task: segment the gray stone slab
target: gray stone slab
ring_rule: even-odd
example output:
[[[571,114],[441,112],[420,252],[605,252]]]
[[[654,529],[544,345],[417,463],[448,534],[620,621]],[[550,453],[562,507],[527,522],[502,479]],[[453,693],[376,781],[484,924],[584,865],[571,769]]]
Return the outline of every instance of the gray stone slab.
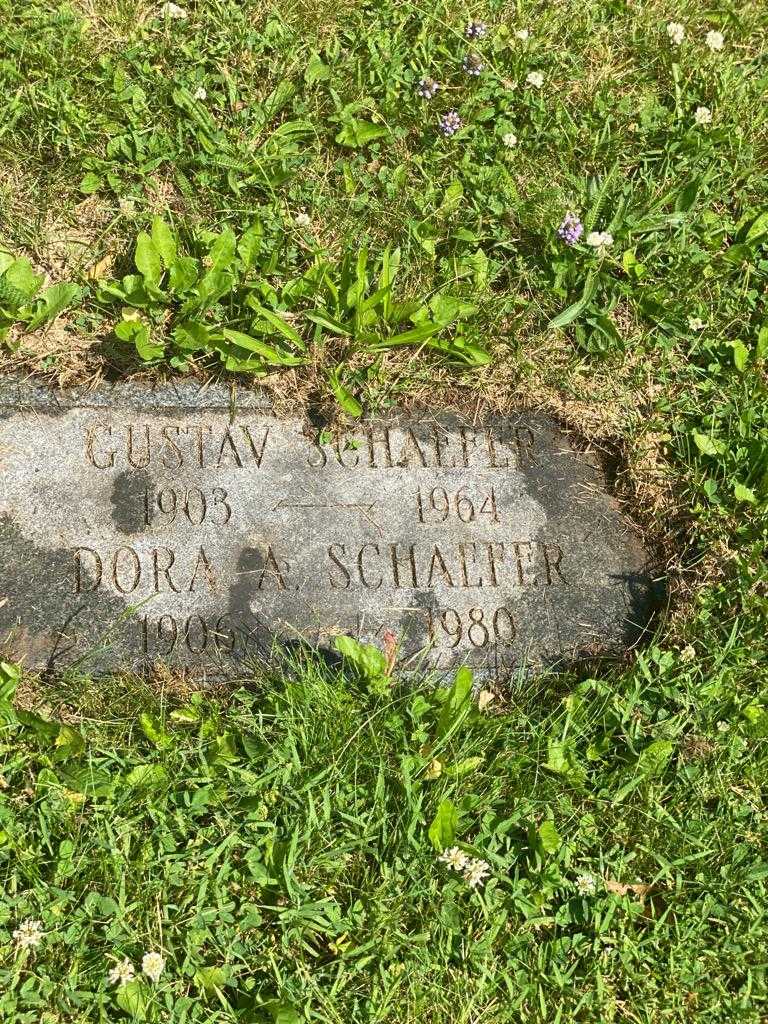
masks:
[[[463,661],[502,678],[522,666],[558,665],[586,656],[619,653],[635,640],[650,618],[656,593],[641,540],[617,508],[596,459],[575,449],[566,433],[548,416],[526,413],[469,420],[455,414],[395,414],[359,425],[343,438],[320,437],[300,419],[278,419],[261,396],[220,386],[201,389],[195,383],[149,388],[129,384],[64,394],[14,381],[0,384],[0,651],[34,669],[136,669],[159,660],[216,675],[269,650],[276,640],[330,645],[338,633],[380,644],[387,628],[398,636],[405,665],[445,670]]]

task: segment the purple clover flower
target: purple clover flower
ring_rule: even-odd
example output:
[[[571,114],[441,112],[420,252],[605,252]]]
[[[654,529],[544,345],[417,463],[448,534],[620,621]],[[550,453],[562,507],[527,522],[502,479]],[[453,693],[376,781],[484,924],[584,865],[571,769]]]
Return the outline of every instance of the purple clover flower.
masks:
[[[469,21],[465,30],[465,34],[468,39],[480,39],[486,36],[488,31],[486,22],[473,19]]]
[[[471,53],[464,57],[462,65],[464,71],[471,76],[479,76],[484,68],[484,64],[479,54]]]
[[[431,100],[436,94],[440,87],[438,82],[429,77],[425,77],[419,80],[417,88],[417,94],[424,99]]]
[[[452,137],[462,126],[462,119],[455,110],[451,110],[439,118],[440,129],[445,137]]]
[[[574,245],[579,241],[584,229],[578,215],[569,210],[565,215],[563,220],[557,231],[558,236],[569,245]]]

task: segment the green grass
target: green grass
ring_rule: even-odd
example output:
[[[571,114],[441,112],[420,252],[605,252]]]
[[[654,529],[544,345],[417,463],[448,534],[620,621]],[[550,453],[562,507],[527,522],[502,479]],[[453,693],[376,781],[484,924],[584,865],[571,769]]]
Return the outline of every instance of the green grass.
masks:
[[[573,676],[522,682],[483,715],[463,708],[460,728],[435,747],[440,698],[424,685],[382,690],[310,660],[272,675],[257,667],[233,694],[182,700],[135,680],[23,679],[18,707],[33,703],[53,725],[6,710],[0,741],[0,1009],[9,1024],[128,1019],[132,992],[151,1021],[387,1022],[758,1021],[766,1018],[766,741],[768,733],[768,401],[766,397],[768,239],[767,14],[764,4],[632,4],[619,0],[556,4],[267,3],[189,3],[187,20],[156,18],[159,7],[114,1],[0,3],[0,326],[7,329],[3,367],[70,381],[103,374],[240,374],[241,386],[261,377],[285,399],[318,402],[349,417],[411,395],[545,406],[617,456],[619,491],[669,564],[670,606],[650,649]],[[457,811],[456,843],[491,864],[492,878],[477,892],[439,863],[429,831],[443,800]],[[137,276],[133,254],[156,216],[172,227],[179,253],[197,260],[183,303],[143,241]],[[122,993],[105,981],[114,958],[139,960],[151,948],[168,958],[160,983]],[[615,239],[604,255],[560,241],[556,230],[567,210]],[[201,301],[212,243],[226,251],[252,227],[253,259],[232,255]],[[394,291],[361,312],[360,293],[374,291],[382,260],[400,251]],[[41,920],[45,935],[34,956],[21,955],[11,933],[26,919]],[[440,136],[437,117],[456,108],[465,125],[453,139]],[[175,329],[191,313],[206,329],[184,348]],[[470,47],[463,35],[468,17],[486,19],[489,34]],[[401,349],[397,337],[428,320],[439,328]],[[460,66],[470,48],[482,54],[485,70],[471,80]],[[443,86],[431,102],[415,94],[424,74]],[[670,19],[685,24],[685,42],[673,47],[664,28]],[[123,305],[137,310],[147,333],[121,325]],[[247,359],[224,330],[256,340]],[[713,28],[726,36],[720,53],[704,45]],[[109,293],[128,274],[138,277],[126,294]],[[578,877],[592,877],[596,892],[579,895]],[[710,108],[712,124],[696,125],[696,108]]]
[[[107,985],[108,969],[127,956],[136,965],[147,950],[161,950],[168,961],[158,985],[141,984],[147,1019],[157,1021],[705,1021],[762,1020],[766,1011],[764,806],[768,713],[756,700],[745,632],[715,657],[652,648],[631,671],[610,680],[526,682],[481,713],[470,698],[445,714],[446,691],[376,686],[307,658],[243,685],[225,698],[178,699],[145,686],[71,679],[44,694],[51,715],[81,720],[82,744],[70,728],[56,739],[29,712],[9,721],[2,732],[3,768],[0,934],[3,1021],[117,1020],[120,988]],[[477,891],[437,860],[437,850],[455,844],[490,863],[491,878]],[[27,918],[41,920],[45,935],[32,956],[13,950],[9,932]],[[443,833],[429,835],[440,806]]]

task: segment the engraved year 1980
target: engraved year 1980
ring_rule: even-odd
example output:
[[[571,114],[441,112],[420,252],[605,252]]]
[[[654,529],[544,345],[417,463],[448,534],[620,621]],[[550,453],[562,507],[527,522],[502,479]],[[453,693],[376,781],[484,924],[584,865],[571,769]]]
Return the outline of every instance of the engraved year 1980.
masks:
[[[504,605],[492,610],[474,607],[461,611],[451,608],[428,610],[429,641],[438,646],[445,646],[452,650],[458,648],[465,640],[471,648],[484,648],[490,644],[497,646],[514,643],[517,632],[512,614]]]

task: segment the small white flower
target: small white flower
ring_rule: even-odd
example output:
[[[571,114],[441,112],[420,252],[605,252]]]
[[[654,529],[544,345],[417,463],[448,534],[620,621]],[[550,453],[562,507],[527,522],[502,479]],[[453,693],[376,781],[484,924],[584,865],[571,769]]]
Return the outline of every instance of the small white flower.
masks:
[[[593,895],[596,890],[596,879],[590,874],[582,874],[577,877],[576,882],[576,888],[580,895]]]
[[[135,216],[136,210],[136,205],[134,200],[129,198],[121,198],[118,202],[119,209],[122,214],[127,217],[131,217]]]
[[[109,971],[108,980],[110,984],[122,986],[134,980],[135,974],[135,970],[133,965],[127,957],[122,962],[117,964]]]
[[[508,148],[514,148],[517,144],[518,140],[515,134],[511,132],[506,132],[502,137],[502,141],[504,145]]]
[[[730,725],[727,721],[721,720],[717,722],[717,726],[719,732],[726,732],[730,730]]]
[[[698,106],[695,112],[694,117],[695,124],[699,126],[709,125],[712,121],[712,114],[710,109],[705,106]]]
[[[22,922],[17,929],[13,931],[12,936],[17,945],[21,949],[25,949],[40,946],[43,936],[42,923],[37,920],[28,919]]]
[[[720,51],[724,48],[725,40],[724,36],[721,32],[714,30],[708,32],[705,38],[705,42],[710,51],[715,52]]]
[[[476,888],[480,886],[484,883],[486,876],[490,874],[490,867],[488,863],[480,859],[471,859],[465,866],[462,872],[464,879],[471,888]]]
[[[524,42],[528,40],[530,35],[529,29],[525,28],[515,31],[515,37],[519,40]]]
[[[142,960],[142,970],[153,982],[157,982],[165,966],[165,959],[160,953],[152,951],[144,954]]]
[[[666,31],[670,42],[674,45],[679,45],[682,43],[685,36],[685,30],[683,25],[678,22],[669,22],[666,27]]]
[[[469,861],[468,856],[456,846],[443,851],[438,860],[444,863],[449,867],[457,871],[462,871]]]
[[[207,97],[207,92],[204,87],[199,86],[193,95],[194,100],[204,101]]]
[[[690,330],[695,331],[700,331],[704,329],[706,325],[704,320],[699,317],[690,317],[688,320],[688,326]]]
[[[295,223],[297,227],[303,228],[307,228],[311,226],[311,219],[305,211],[301,211],[296,215],[295,219]]]
[[[544,77],[542,73],[537,71],[532,71],[527,75],[526,80],[527,84],[535,88],[542,88],[544,81]]]
[[[605,250],[608,246],[612,245],[614,240],[612,235],[608,232],[600,231],[592,231],[587,236],[585,240],[586,244],[598,250]]]
[[[480,691],[478,698],[478,709],[482,712],[492,704],[495,700],[497,696],[490,690],[484,689]]]
[[[170,0],[161,6],[161,13],[172,19],[179,20],[184,20],[188,18],[188,11]]]

